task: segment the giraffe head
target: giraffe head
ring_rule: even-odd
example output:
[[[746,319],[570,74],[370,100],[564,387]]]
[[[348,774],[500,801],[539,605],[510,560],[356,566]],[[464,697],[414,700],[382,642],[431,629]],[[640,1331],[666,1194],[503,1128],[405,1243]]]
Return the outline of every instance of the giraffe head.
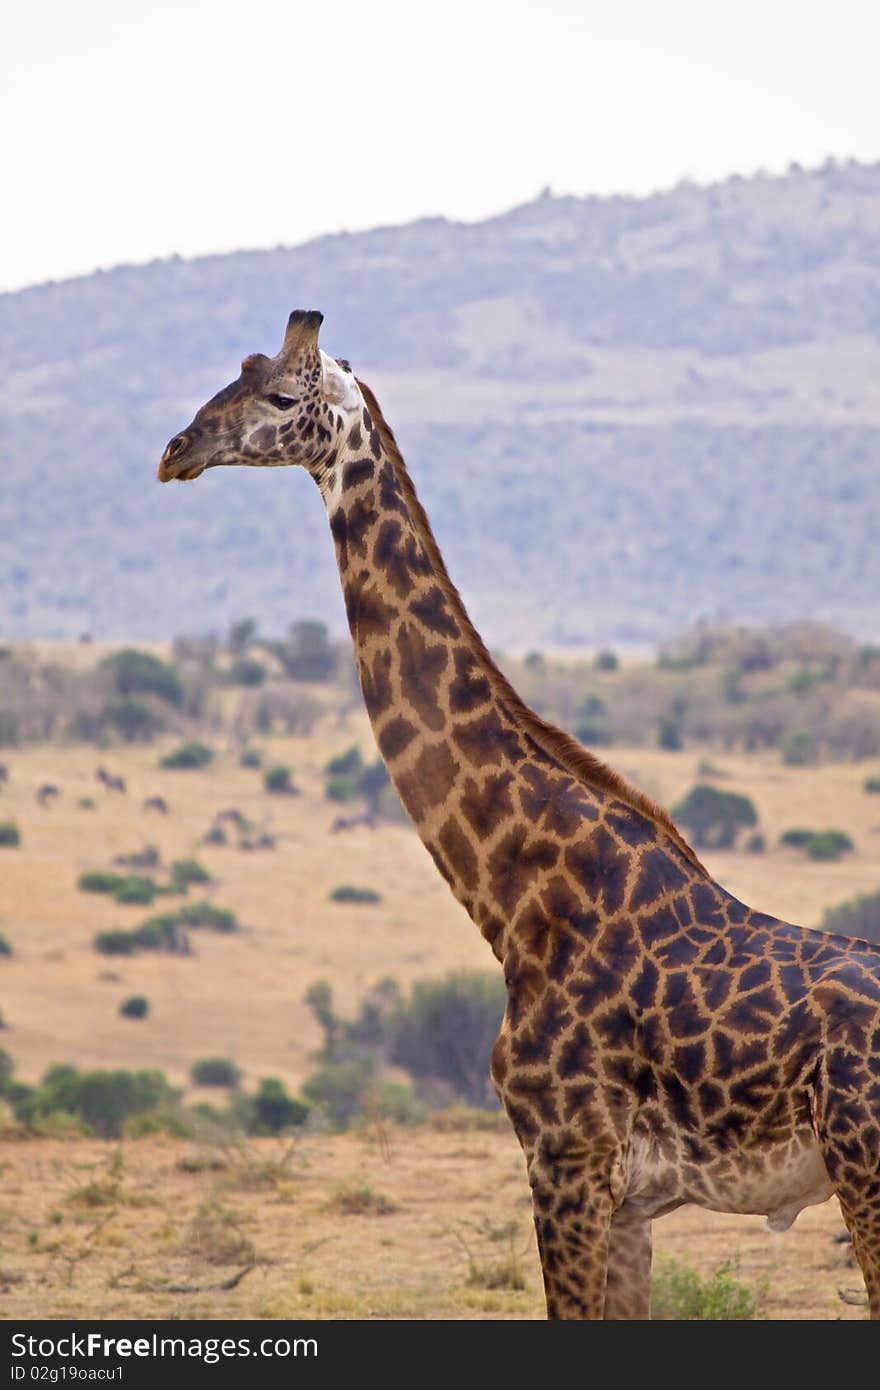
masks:
[[[295,310],[290,316],[281,350],[273,359],[259,353],[244,359],[238,379],[219,392],[198,410],[191,424],[169,441],[158,468],[159,481],[192,481],[208,468],[224,465],[276,466],[302,464],[320,480],[334,456],[352,415],[362,408],[360,391],[347,363],[330,358],[318,347],[318,333],[323,317],[318,311]]]

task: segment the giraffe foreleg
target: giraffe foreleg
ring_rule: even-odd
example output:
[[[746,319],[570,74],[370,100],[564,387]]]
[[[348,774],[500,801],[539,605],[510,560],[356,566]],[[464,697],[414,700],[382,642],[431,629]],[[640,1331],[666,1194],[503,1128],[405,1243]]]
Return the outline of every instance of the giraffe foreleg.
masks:
[[[528,1156],[529,1177],[532,1189],[535,1224],[545,1288],[548,1318],[601,1320],[605,1315],[605,1297],[610,1233],[614,1204],[605,1166],[576,1153],[554,1154],[540,1148]]]
[[[605,1320],[649,1320],[651,1315],[652,1228],[649,1220],[630,1218],[617,1211],[612,1219],[609,1238],[607,1281],[604,1314]]]

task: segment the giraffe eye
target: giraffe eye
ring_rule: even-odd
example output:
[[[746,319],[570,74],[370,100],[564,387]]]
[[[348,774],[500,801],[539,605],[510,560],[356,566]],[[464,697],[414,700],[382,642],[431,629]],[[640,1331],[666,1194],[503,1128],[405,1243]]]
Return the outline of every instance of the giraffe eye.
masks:
[[[292,408],[298,404],[298,400],[289,396],[275,394],[268,395],[266,399],[279,410],[287,410]]]

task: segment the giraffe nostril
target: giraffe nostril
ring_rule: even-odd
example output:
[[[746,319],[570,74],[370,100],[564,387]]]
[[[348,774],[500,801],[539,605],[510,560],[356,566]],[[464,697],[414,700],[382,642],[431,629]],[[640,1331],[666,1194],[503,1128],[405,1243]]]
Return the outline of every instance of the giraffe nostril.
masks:
[[[185,435],[177,435],[169,443],[167,447],[166,453],[169,458],[176,456],[185,448],[188,441]]]

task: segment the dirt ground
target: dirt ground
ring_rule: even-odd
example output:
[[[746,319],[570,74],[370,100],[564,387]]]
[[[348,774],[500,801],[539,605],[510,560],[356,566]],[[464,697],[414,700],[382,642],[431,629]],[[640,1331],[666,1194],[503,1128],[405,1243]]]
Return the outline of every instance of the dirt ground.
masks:
[[[305,1137],[293,1144],[265,1139],[225,1151],[162,1138],[111,1144],[88,1140],[10,1140],[2,1145],[0,1312],[6,1319],[541,1319],[544,1306],[523,1160],[512,1135],[503,1131],[373,1128],[357,1134]],[[843,1229],[836,1200],[803,1212],[792,1230],[780,1236],[767,1233],[760,1218],[727,1216],[685,1208],[654,1223],[657,1266],[672,1257],[708,1276],[730,1258],[736,1279],[756,1290],[759,1315],[771,1319],[863,1319],[863,1285],[848,1248],[833,1239]]]
[[[442,882],[413,831],[403,824],[331,834],[339,809],[324,798],[323,764],[356,740],[373,757],[366,716],[358,713],[323,718],[311,737],[265,740],[264,765],[289,764],[300,795],[267,795],[260,770],[241,768],[235,751],[218,746],[214,764],[200,772],[162,771],[156,746],[103,755],[81,748],[41,748],[5,754],[10,780],[0,788],[0,820],[14,820],[21,830],[21,847],[0,850],[0,930],[13,952],[0,957],[1,1045],[13,1058],[17,1078],[34,1084],[52,1062],[85,1068],[159,1068],[193,1100],[188,1071],[200,1057],[231,1057],[251,1090],[262,1076],[278,1076],[296,1090],[311,1069],[321,1035],[303,997],[315,979],[330,980],[339,1014],[351,1017],[368,987],[390,974],[404,987],[455,968],[498,969],[487,947]],[[289,1153],[267,1140],[218,1156],[166,1139],[128,1141],[119,1148],[90,1141],[1,1140],[3,1248],[0,1293],[5,1317],[200,1317],[539,1318],[543,1307],[523,1162],[510,1132],[442,1133],[428,1129],[302,1139]],[[825,907],[880,888],[880,804],[862,791],[867,765],[784,768],[777,759],[712,754],[725,788],[754,798],[769,848],[765,854],[707,854],[710,871],[744,901],[789,920],[817,926]],[[766,1234],[760,1219],[681,1211],[655,1224],[656,1247],[709,1273],[730,1256],[744,1282],[762,1284],[761,1307],[770,1318],[862,1318],[862,1307],[841,1301],[838,1288],[861,1290],[861,1278],[832,1236],[843,1228],[833,1203],[805,1212],[786,1236]],[[232,934],[194,931],[192,957],[147,953],[129,958],[101,956],[92,946],[96,931],[134,927],[173,898],[146,909],[77,890],[78,876],[148,844],[158,847],[164,863],[195,855],[215,882],[189,895],[235,911],[243,929]],[[613,764],[668,806],[698,780],[700,753],[614,749]],[[815,863],[777,845],[780,832],[794,824],[845,829],[856,849],[837,863]],[[275,839],[275,849],[242,851],[233,833],[225,846],[203,844],[216,812],[233,806]],[[330,891],[341,883],[374,889],[382,902],[361,906],[331,902]],[[119,1004],[134,992],[150,999],[147,1020],[121,1018]],[[106,791],[93,775],[100,762],[127,779],[126,795]],[[51,805],[39,806],[35,791],[47,780],[60,789]],[[144,808],[144,799],[159,795],[170,805],[167,817]],[[222,1233],[238,1233],[238,1248],[213,1249]],[[246,1266],[252,1266],[232,1288],[214,1290]],[[369,1189],[346,1200],[345,1183]]]

